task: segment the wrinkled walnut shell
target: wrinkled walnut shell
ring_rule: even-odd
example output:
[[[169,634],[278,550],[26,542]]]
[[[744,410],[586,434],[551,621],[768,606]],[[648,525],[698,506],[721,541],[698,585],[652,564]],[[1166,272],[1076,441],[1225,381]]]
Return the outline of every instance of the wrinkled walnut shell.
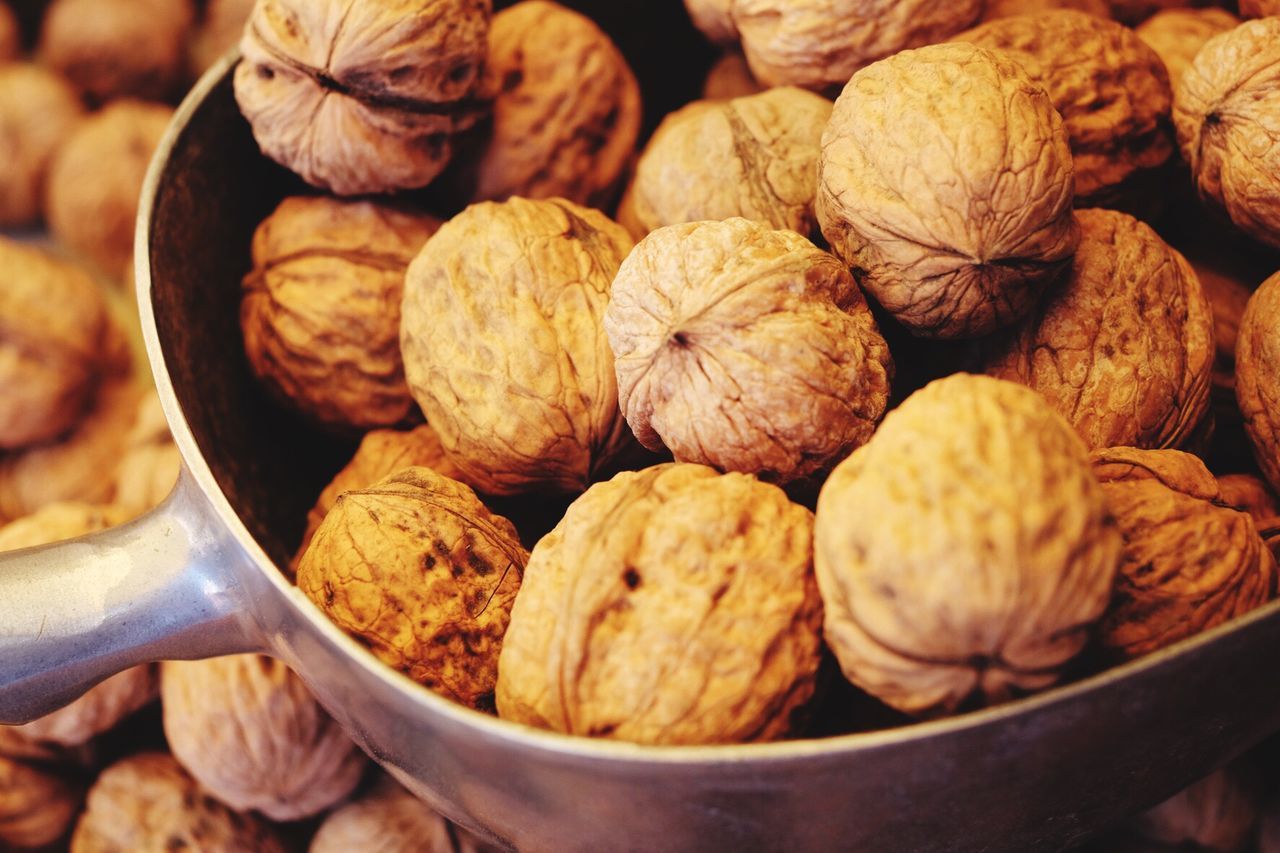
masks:
[[[5,156],[0,161],[0,228],[33,224],[41,218],[47,174],[56,149],[83,119],[83,108],[77,94],[63,79],[45,69],[30,63],[15,63],[0,67],[0,138],[5,139]]]
[[[79,787],[62,778],[32,766],[0,757],[0,846],[7,850],[36,849],[45,847],[64,839],[80,808],[84,793]]]
[[[1258,464],[1273,489],[1280,489],[1280,322],[1280,272],[1266,280],[1252,296],[1241,321],[1236,352],[1236,397]]]
[[[318,828],[307,853],[349,853],[375,850],[379,853],[455,853],[455,844],[448,822],[398,784],[384,776],[367,792],[332,812]]]
[[[1239,25],[1241,21],[1223,8],[1187,9],[1179,8],[1161,11],[1138,26],[1134,32],[1158,54],[1168,70],[1171,82],[1176,88],[1182,76],[1191,65],[1196,55],[1208,40]]]

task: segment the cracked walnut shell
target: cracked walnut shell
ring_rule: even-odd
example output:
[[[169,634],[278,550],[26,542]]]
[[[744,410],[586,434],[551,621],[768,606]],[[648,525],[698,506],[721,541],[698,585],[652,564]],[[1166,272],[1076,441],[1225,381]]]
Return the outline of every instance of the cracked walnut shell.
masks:
[[[452,155],[452,135],[475,122],[477,106],[469,102],[485,59],[491,0],[258,0],[241,41],[242,60],[234,74],[235,97],[264,153],[312,184],[340,195],[382,193],[425,186],[443,170]]]
[[[82,120],[84,111],[78,96],[68,84],[54,73],[33,64],[17,62],[0,66],[0,139],[5,139],[5,156],[0,162],[0,228],[33,224],[41,218],[48,168],[58,147]]]
[[[272,393],[317,422],[337,428],[369,429],[395,425],[408,417],[414,404],[405,381],[399,343],[400,313],[406,267],[441,223],[433,217],[367,201],[347,201],[324,197],[287,197],[255,231],[252,249],[254,268],[244,279],[240,315],[246,354],[254,374]]]
[[[78,812],[83,798],[83,791],[64,778],[31,765],[0,757],[0,846],[7,850],[42,849],[64,839]]]
[[[1280,490],[1280,323],[1280,272],[1267,279],[1252,296],[1241,320],[1236,352],[1236,397],[1257,462],[1272,488]]]
[[[1175,88],[1197,54],[1208,40],[1239,25],[1241,21],[1225,9],[1213,7],[1201,9],[1170,9],[1159,12],[1138,26],[1135,31],[1139,37],[1156,51],[1168,70],[1170,79]]]
[[[846,266],[799,235],[739,218],[720,222],[703,222],[663,227],[642,240],[624,262],[614,282],[604,324],[615,359],[620,406],[638,440],[651,450],[670,449],[677,460],[759,475],[763,479],[784,483],[820,472],[869,439],[887,404],[892,367],[888,348]]]
[[[631,437],[618,406],[613,360],[602,324],[611,283],[632,243],[625,230],[598,212],[558,199],[537,201],[515,198],[503,203],[486,202],[470,206],[441,228],[407,269],[400,335],[409,389],[439,436],[449,458],[478,490],[502,496],[541,488],[576,493],[632,446]]]
[[[793,717],[813,695],[820,654],[821,606],[812,572],[811,513],[789,501],[781,490],[740,473],[721,475],[706,466],[671,463],[621,475],[591,488],[571,505],[559,525],[534,547],[501,656],[497,700],[500,717],[567,733],[655,744],[691,744],[760,741],[781,738],[793,730]]]
[[[860,71],[848,83],[823,134],[816,208],[822,231],[834,253],[851,266],[860,283],[896,319],[921,337],[955,338],[983,336],[1029,313],[1044,287],[1068,264],[1079,237],[1072,218],[1072,165],[1063,126],[1046,93],[1006,56],[965,44],[945,44],[904,52]]]
[[[816,516],[815,563],[826,612],[824,637],[850,680],[894,708],[913,714],[951,713],[971,702],[993,702],[1053,685],[1084,645],[1109,600],[1122,543],[1089,466],[1086,449],[1067,423],[1035,393],[1014,383],[958,373],[929,384],[888,415],[872,440],[839,465],[821,490]]]
[[[491,708],[500,647],[528,557],[511,522],[488,511],[468,487],[426,468],[408,468],[367,488],[351,490],[340,495],[313,538],[298,567],[297,585],[334,623],[354,636],[385,663],[433,690],[470,707]]]

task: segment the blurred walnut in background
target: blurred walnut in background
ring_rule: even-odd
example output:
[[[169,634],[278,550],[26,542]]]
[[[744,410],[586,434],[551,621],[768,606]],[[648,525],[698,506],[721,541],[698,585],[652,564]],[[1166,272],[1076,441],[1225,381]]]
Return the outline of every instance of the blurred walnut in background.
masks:
[[[197,76],[202,73],[240,41],[247,21],[255,4],[255,0],[208,0],[189,49],[189,64],[191,72]]]
[[[384,774],[372,788],[333,811],[318,828],[309,848],[309,853],[353,853],[357,851],[376,851],[380,853],[476,853],[476,848],[468,845],[468,840],[444,819],[390,778]]]
[[[1280,15],[1280,0],[1240,0],[1239,5],[1240,16],[1247,18],[1253,18]]]
[[[0,63],[8,62],[18,58],[22,50],[21,33],[17,19],[8,4],[0,0]]]
[[[84,111],[78,96],[65,80],[44,68],[28,63],[0,64],[0,138],[5,141],[4,157],[0,157],[0,227],[27,226],[40,220],[43,211],[46,180],[50,164],[58,147],[81,122]]]
[[[158,395],[147,392],[140,402],[135,420],[126,440],[124,454],[117,468],[114,501],[134,513],[139,514],[157,505],[167,497],[176,485],[181,467],[181,456],[172,439]]]
[[[83,802],[83,790],[80,786],[45,769],[0,757],[0,846],[7,850],[46,849],[64,840]]]
[[[1159,12],[1138,26],[1135,31],[1141,39],[1154,49],[1166,66],[1172,84],[1176,90],[1182,76],[1191,65],[1196,55],[1208,40],[1239,25],[1240,20],[1224,9],[1217,8],[1199,9],[1172,9]]]
[[[726,50],[708,71],[703,84],[702,95],[704,99],[722,99],[742,97],[757,94],[764,90],[752,75],[744,56],[735,50]]]
[[[1107,0],[987,0],[982,17],[983,21],[1020,15],[1035,14],[1061,9],[1069,9],[1087,13],[1102,18],[1111,18],[1111,7]]]

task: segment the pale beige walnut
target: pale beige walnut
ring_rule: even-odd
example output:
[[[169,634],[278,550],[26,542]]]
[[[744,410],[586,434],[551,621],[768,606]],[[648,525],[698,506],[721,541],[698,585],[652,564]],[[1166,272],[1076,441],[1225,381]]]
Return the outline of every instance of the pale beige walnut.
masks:
[[[470,101],[485,59],[491,0],[258,0],[240,44],[243,57],[234,78],[235,97],[264,153],[312,184],[343,196],[387,192],[425,186],[445,168],[452,154],[452,135],[474,123],[478,106]]]
[[[1222,8],[1186,9],[1179,8],[1161,11],[1138,26],[1135,31],[1140,38],[1156,51],[1165,65],[1172,84],[1176,88],[1182,76],[1191,65],[1196,55],[1208,40],[1239,25],[1240,21],[1236,16]]]
[[[1007,56],[965,44],[944,44],[901,53],[855,74],[839,98],[822,140],[816,209],[821,229],[834,253],[851,266],[860,283],[892,315],[919,337],[957,338],[983,336],[1028,314],[1042,291],[1069,262],[1079,237],[1072,217],[1072,163],[1062,122],[1044,90]]]
[[[813,209],[822,136],[832,112],[832,104],[819,95],[789,86],[729,100],[697,101],[666,117],[640,156],[624,205],[623,223],[638,238],[662,226],[708,220],[723,220],[738,216],[810,236],[817,227]]]
[[[165,105],[123,99],[112,103],[80,124],[56,153],[48,171],[44,214],[55,239],[88,258],[114,278],[122,277],[131,263],[137,210],[147,167],[174,111]]]
[[[1038,391],[1074,426],[1091,450],[1124,445],[1155,449],[1181,446],[1191,437],[1208,408],[1211,370],[1215,353],[1212,310],[1190,265],[1149,227],[1124,213],[1094,208],[1076,213],[1083,236],[1069,276],[1018,326],[979,345],[985,373],[1028,385]]]
[[[17,60],[22,52],[21,33],[19,24],[13,11],[7,3],[0,2],[0,63],[5,63]]]
[[[256,229],[252,246],[254,268],[244,278],[240,315],[245,351],[254,374],[272,393],[319,423],[338,428],[367,429],[396,425],[408,416],[414,404],[405,381],[399,344],[400,312],[406,267],[441,223],[434,217],[373,202],[302,196],[286,198]]]
[[[1169,76],[1159,56],[1131,30],[1118,23],[1074,10],[1058,10],[1039,15],[1011,17],[987,23],[956,37],[991,49],[1005,51],[1047,90],[1065,125],[1075,166],[1076,207],[1113,206],[1144,207],[1176,147],[1169,122],[1172,97]]]
[[[139,404],[133,425],[128,436],[124,454],[117,467],[114,502],[132,512],[139,514],[158,505],[171,493],[177,482],[181,468],[181,456],[172,439],[159,397],[154,393],[146,393]]]
[[[102,351],[113,328],[105,298],[92,278],[79,269],[40,250],[0,237],[0,269],[4,284],[0,288],[0,450],[12,450],[55,439],[67,432],[80,418],[91,401],[100,375]]]
[[[5,156],[0,159],[0,228],[30,225],[42,217],[44,190],[50,164],[58,145],[70,135],[83,118],[83,108],[77,95],[67,82],[54,73],[30,63],[0,64],[0,138],[5,139]]]
[[[1258,783],[1246,769],[1237,764],[1217,771],[1195,783],[1154,808],[1136,817],[1132,822],[1133,828],[1143,836],[1168,845],[1182,845],[1177,848],[1227,853],[1251,849],[1261,810]]]
[[[1252,296],[1241,321],[1236,352],[1236,397],[1258,464],[1272,488],[1280,489],[1280,321],[1280,272],[1266,280]]]
[[[212,65],[240,41],[256,0],[208,0],[203,14],[189,48],[188,64],[193,74],[199,75]]]
[[[1102,485],[1107,503],[1126,542],[1112,602],[1097,632],[1101,647],[1120,660],[1139,657],[1228,621],[1268,601],[1276,587],[1276,563],[1249,513],[1227,505],[1216,480],[1197,457],[1179,451],[1114,448],[1094,453],[1094,471]]]
[[[619,408],[613,362],[602,324],[612,280],[632,244],[625,230],[602,214],[559,199],[535,201],[516,198],[503,203],[473,204],[441,228],[411,264],[406,275],[401,334],[406,375],[414,397],[439,436],[449,458],[477,490],[493,494],[512,494],[540,488],[571,493],[580,491],[631,446],[631,436]]]
[[[1177,90],[1174,116],[1179,142],[1201,198],[1225,213],[1237,227],[1258,241],[1280,248],[1280,16],[1249,21],[1208,41],[1185,73]]]
[[[261,655],[239,655],[198,661],[169,661],[161,664],[161,696],[165,736],[174,756],[209,794],[237,811],[257,811],[276,821],[293,821],[319,814],[343,799],[359,784],[367,759],[335,721],[321,708],[301,680],[284,663]]]
[[[0,757],[0,848],[8,850],[45,849],[64,839],[74,820],[83,800],[83,790],[57,775],[27,764]]]
[[[1122,545],[1082,443],[1066,422],[1035,393],[1019,385],[981,376],[958,374],[928,384],[889,414],[871,441],[838,466],[821,490],[816,513],[815,562],[826,611],[824,635],[848,679],[893,707],[918,716],[950,713],[967,704],[991,703],[1054,685],[1085,643],[1109,601]]]
[[[693,462],[785,483],[821,472],[869,439],[887,404],[893,368],[888,348],[846,266],[799,235],[739,218],[720,222],[698,222],[661,228],[642,240],[624,262],[614,282],[604,324],[615,359],[621,408],[638,440],[651,450],[669,449],[677,461]]]
[[[1240,16],[1247,18],[1255,18],[1280,15],[1280,0],[1240,0],[1239,6]]]
[[[1250,474],[1229,474],[1217,478],[1222,500],[1228,506],[1247,512],[1259,525],[1280,515],[1280,500],[1264,481]]]
[[[70,845],[71,853],[122,853],[151,850],[197,850],[206,853],[282,853],[286,848],[276,831],[262,819],[250,814],[238,814],[207,795],[168,753],[143,753],[123,759],[104,770],[89,791],[86,809],[77,823]]]
[[[493,97],[492,126],[460,156],[472,200],[503,200],[510,197],[541,198],[562,197],[581,204],[601,206],[609,201],[633,153],[643,117],[639,85],[625,58],[605,33],[587,17],[548,0],[524,0],[494,16],[482,89]]]
[[[772,740],[788,735],[814,690],[820,655],[821,604],[812,570],[812,515],[777,488],[744,474],[720,474],[702,465],[672,463],[619,475],[588,490],[570,506],[561,523],[534,548],[500,659],[497,704],[505,719],[568,733],[652,744],[697,744]]]
[[[499,651],[528,557],[511,522],[485,508],[470,488],[424,467],[407,468],[373,485],[341,494],[314,536],[298,567],[297,586],[337,625],[352,634],[385,663],[431,689],[467,706],[492,709]]]
[[[709,70],[703,83],[702,94],[703,99],[722,99],[737,98],[757,94],[764,90],[752,75],[744,56],[736,51],[725,51]]]
[[[332,812],[320,826],[309,847],[309,853],[443,853],[455,853],[456,847],[448,822],[390,778],[383,776],[370,790]]]
[[[1035,14],[1061,9],[1072,9],[1104,18],[1111,18],[1110,5],[1107,0],[987,0],[981,20],[985,21],[1020,15]]]

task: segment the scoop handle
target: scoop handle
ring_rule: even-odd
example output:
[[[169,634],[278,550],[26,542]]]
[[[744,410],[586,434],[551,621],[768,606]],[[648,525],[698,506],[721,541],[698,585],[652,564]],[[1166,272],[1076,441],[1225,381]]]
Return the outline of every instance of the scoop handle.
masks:
[[[64,706],[107,677],[138,663],[166,659],[191,659],[262,650],[262,637],[249,615],[236,570],[250,559],[219,523],[211,507],[184,470],[174,491],[160,506],[128,524],[91,535],[46,546],[0,554],[0,724],[22,724]]]

